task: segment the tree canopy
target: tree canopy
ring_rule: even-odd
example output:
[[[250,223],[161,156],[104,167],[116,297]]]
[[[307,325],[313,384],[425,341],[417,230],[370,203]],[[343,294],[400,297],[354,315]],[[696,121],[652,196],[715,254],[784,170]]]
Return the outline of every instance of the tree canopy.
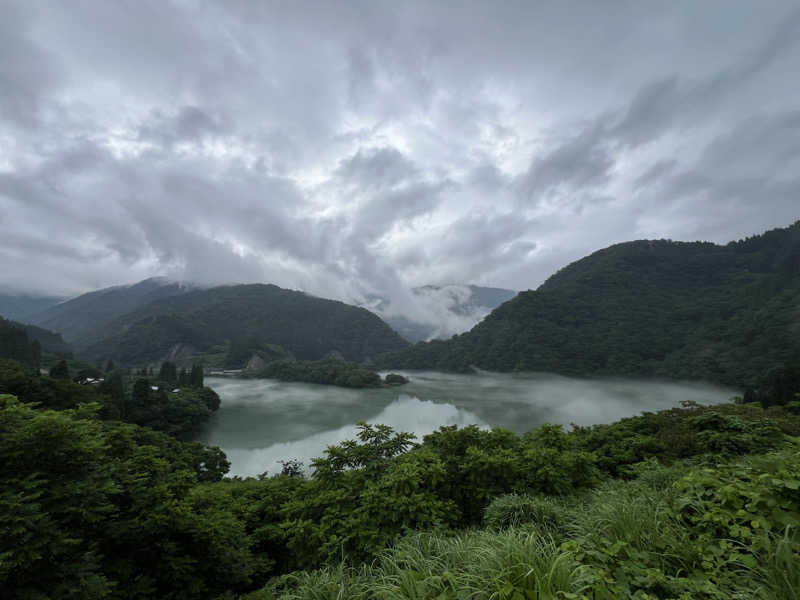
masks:
[[[473,366],[494,371],[543,371],[574,375],[618,375],[699,379],[740,386],[755,386],[770,369],[792,363],[800,354],[800,337],[796,336],[797,308],[800,304],[800,222],[788,227],[722,246],[706,243],[687,243],[664,240],[628,242],[603,249],[560,270],[535,291],[525,291],[499,307],[470,331],[449,340],[424,343],[382,357],[377,363],[384,368],[430,369],[465,371]]]

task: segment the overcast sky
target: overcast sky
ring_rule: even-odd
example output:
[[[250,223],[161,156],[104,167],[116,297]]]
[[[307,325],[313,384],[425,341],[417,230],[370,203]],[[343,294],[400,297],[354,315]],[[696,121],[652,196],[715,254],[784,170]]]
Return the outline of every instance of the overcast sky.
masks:
[[[262,281],[346,300],[371,292],[395,295],[412,284],[472,283],[519,289],[534,288],[559,267],[611,243],[647,237],[726,242],[800,219],[800,13],[797,2],[613,2],[431,2],[106,1],[0,1],[0,288],[67,295],[157,275],[206,283]]]

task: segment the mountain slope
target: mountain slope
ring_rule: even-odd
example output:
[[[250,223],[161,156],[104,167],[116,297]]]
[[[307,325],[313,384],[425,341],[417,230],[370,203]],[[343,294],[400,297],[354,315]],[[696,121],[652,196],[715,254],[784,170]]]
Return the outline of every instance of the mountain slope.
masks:
[[[192,288],[184,283],[175,282],[162,278],[151,278],[132,285],[111,287],[84,294],[46,309],[27,318],[27,322],[62,334],[65,340],[78,346],[85,346],[105,337],[105,329],[113,320],[144,306],[152,301],[185,293]]]
[[[229,286],[194,291],[155,301],[112,322],[106,328],[109,337],[87,349],[85,355],[97,359],[113,358],[117,362],[133,364],[155,361],[174,354],[183,346],[194,352],[208,352],[223,346],[239,345],[243,339],[253,348],[277,344],[299,359],[316,360],[333,353],[351,361],[364,361],[384,352],[402,349],[408,344],[375,315],[366,310],[336,301],[318,298],[272,285],[254,284]]]
[[[0,317],[0,359],[10,359],[15,360],[29,367],[39,369],[43,353],[49,353],[59,355],[68,354],[71,350],[70,346],[64,342],[60,334],[54,333],[38,327],[22,324]]]
[[[685,243],[662,240],[626,242],[601,250],[562,269],[536,290],[524,292],[498,308],[469,332],[444,342],[423,343],[381,359],[383,366],[397,368],[430,368],[466,371],[471,365],[496,371],[545,371],[584,375],[620,375],[697,378],[737,385],[752,385],[770,367],[800,359],[800,221],[789,227],[723,246],[706,243]]]

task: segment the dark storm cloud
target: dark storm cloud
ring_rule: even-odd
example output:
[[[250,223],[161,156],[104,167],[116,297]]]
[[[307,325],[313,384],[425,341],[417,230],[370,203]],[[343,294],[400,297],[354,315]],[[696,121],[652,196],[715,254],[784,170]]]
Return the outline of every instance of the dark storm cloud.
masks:
[[[354,301],[376,292],[389,296],[408,314],[424,313],[407,288],[430,283],[476,283],[531,289],[565,263],[608,244],[644,236],[725,241],[796,220],[800,158],[800,14],[791,1],[756,7],[748,2],[607,3],[455,2],[420,3],[132,2],[44,3],[0,0],[0,256],[4,288],[68,294],[159,274],[202,282],[265,281]]]

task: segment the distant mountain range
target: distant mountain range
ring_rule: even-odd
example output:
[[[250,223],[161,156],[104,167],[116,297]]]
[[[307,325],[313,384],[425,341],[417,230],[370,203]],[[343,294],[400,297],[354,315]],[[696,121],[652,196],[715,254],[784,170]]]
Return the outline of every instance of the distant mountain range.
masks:
[[[412,342],[425,341],[433,339],[445,339],[470,329],[493,310],[516,295],[516,291],[506,289],[468,285],[451,284],[442,286],[423,286],[412,289],[413,306],[397,306],[391,300],[378,296],[372,296],[362,305],[378,315],[403,337]]]
[[[447,341],[424,342],[381,359],[381,366],[388,368],[416,368],[465,371],[473,366],[494,371],[544,371],[577,375],[614,375],[700,379],[741,386],[754,385],[770,368],[800,360],[800,221],[791,226],[725,245],[648,240],[618,244],[601,250],[560,270],[534,291],[526,291],[500,306],[470,331]]]
[[[22,322],[27,322],[29,318],[64,301],[66,298],[45,296],[38,296],[4,293],[0,293],[0,316],[13,321]]]
[[[156,277],[131,285],[116,286],[87,293],[72,299],[50,306],[23,319],[27,323],[39,326],[49,330],[61,333],[65,340],[77,347],[90,345],[106,337],[108,325],[116,319],[142,307],[153,301],[186,293],[195,287],[184,283]]]
[[[248,332],[234,326],[219,327],[217,316],[205,313],[198,321],[197,309],[206,302],[218,307],[218,300],[224,296],[227,310],[236,304],[249,314],[256,312],[264,316],[276,298],[274,294],[259,307],[251,305],[253,290],[281,290],[275,286],[256,287],[242,286],[202,289],[194,285],[156,277],[135,284],[116,286],[95,291],[71,299],[1,296],[9,316],[22,314],[20,321],[63,334],[62,347],[67,348],[65,341],[71,344],[85,357],[100,360],[105,353],[119,361],[145,362],[180,353],[207,351],[213,347],[217,352],[226,343],[230,354],[223,363],[227,366],[240,366],[240,359],[266,345],[279,345],[284,351],[311,359],[321,358],[331,352],[355,360],[374,357],[378,353],[401,348],[396,342],[394,332],[385,333],[392,341],[387,345],[368,339],[360,351],[338,333],[336,339],[319,342],[327,348],[324,352],[312,351],[299,333],[292,341],[265,336],[258,326]],[[413,341],[446,337],[469,329],[493,309],[517,293],[510,290],[476,286],[448,285],[444,286],[425,286],[413,289],[414,306],[401,315],[390,300],[374,296],[365,307],[386,322],[406,340]],[[312,300],[323,304],[330,301],[283,289],[301,300],[299,304],[305,306]],[[206,319],[218,325],[214,331],[208,329]],[[250,321],[228,312],[236,322]],[[308,335],[318,337],[315,332],[307,331]]]
[[[800,222],[729,244],[643,240],[613,245],[562,268],[536,290],[521,292],[475,286],[426,286],[413,290],[412,302],[402,307],[375,295],[362,308],[268,285],[240,285],[202,289],[158,278],[90,293],[46,308],[24,321],[63,334],[80,356],[100,362],[111,358],[122,364],[154,363],[167,358],[187,360],[199,357],[214,365],[241,366],[254,356],[291,357],[310,360],[334,357],[390,368],[466,371],[474,367],[496,371],[545,371],[575,375],[606,375],[700,379],[741,386],[755,385],[769,368],[800,361]],[[57,335],[28,328],[29,337],[53,348],[64,343]],[[377,316],[381,316],[407,339],[430,339],[457,331],[467,331],[450,339],[410,344]]]
[[[153,301],[108,323],[104,328],[105,337],[82,351],[86,357],[98,360],[109,358],[124,364],[142,364],[170,358],[179,361],[200,355],[216,355],[218,360],[231,366],[229,358],[233,351],[244,360],[251,354],[260,352],[286,353],[298,359],[314,360],[332,356],[358,362],[369,361],[379,354],[403,348],[409,344],[375,315],[364,309],[336,301],[318,298],[296,291],[286,290],[273,285],[251,284],[191,290]]]

